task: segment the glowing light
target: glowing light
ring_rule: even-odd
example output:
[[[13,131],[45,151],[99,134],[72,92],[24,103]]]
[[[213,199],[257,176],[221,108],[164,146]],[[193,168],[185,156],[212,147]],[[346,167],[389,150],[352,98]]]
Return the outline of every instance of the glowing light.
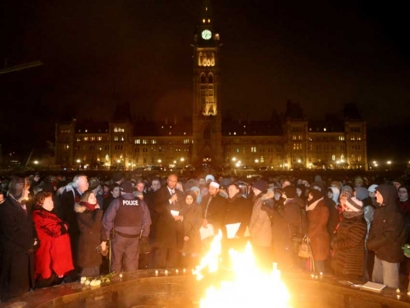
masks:
[[[160,159],[158,159],[158,163],[162,163],[162,160]]]
[[[290,307],[290,296],[286,287],[280,278],[280,271],[278,271],[275,263],[273,270],[269,273],[262,270],[256,264],[252,251],[252,247],[248,241],[244,252],[240,252],[230,249],[229,253],[233,263],[233,278],[228,281],[221,281],[219,289],[212,286],[206,291],[206,296],[200,300],[200,308],[217,307],[256,307],[260,308],[271,307],[273,302],[275,307]],[[222,234],[220,231],[212,243],[211,248],[207,255],[201,260],[201,264],[192,272],[198,279],[202,278],[201,270],[208,268],[209,272],[214,272],[218,270],[218,262],[221,249],[221,242]]]
[[[186,160],[182,157],[183,158],[180,158],[181,163],[182,162]]]
[[[232,160],[233,161],[235,162],[236,161],[236,157],[233,157]]]
[[[299,160],[296,162],[301,163],[301,159],[297,159]]]
[[[79,159],[76,160],[77,163],[81,163],[81,160]]]
[[[389,160],[388,162],[387,160],[387,164],[390,165],[393,163]]]
[[[36,165],[39,164],[39,163],[36,159],[33,163]]]

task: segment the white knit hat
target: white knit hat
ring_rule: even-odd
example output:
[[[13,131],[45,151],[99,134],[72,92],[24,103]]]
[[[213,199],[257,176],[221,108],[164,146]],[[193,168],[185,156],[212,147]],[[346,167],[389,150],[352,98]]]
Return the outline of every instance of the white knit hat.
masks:
[[[215,187],[215,188],[219,189],[220,186],[217,182],[213,181],[211,182],[210,182],[209,186]]]

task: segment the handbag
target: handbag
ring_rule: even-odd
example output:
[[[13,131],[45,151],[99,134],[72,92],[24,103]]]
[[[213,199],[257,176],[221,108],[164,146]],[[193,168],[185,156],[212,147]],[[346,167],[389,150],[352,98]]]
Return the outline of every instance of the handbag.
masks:
[[[298,256],[301,258],[307,259],[311,257],[312,255],[311,247],[310,246],[310,241],[306,234],[299,245]]]

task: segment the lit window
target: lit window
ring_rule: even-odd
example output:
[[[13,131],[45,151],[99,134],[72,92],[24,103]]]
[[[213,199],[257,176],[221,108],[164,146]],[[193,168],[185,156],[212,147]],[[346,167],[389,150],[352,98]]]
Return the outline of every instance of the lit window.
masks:
[[[143,139],[142,142],[143,144],[147,144],[147,140],[145,139]]]
[[[139,139],[135,139],[135,144],[140,144],[141,142],[141,140]]]
[[[88,137],[84,137],[84,141],[88,141]]]

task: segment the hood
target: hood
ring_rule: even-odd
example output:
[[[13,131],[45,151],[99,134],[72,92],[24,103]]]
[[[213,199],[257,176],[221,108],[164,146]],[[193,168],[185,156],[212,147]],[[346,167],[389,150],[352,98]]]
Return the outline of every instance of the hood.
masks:
[[[364,187],[358,187],[354,190],[356,190],[356,195],[357,199],[362,200],[363,200],[369,197],[368,190]]]
[[[383,196],[383,204],[389,207],[394,207],[392,206],[396,205],[397,194],[397,190],[395,186],[390,184],[382,184],[377,187],[377,191]]]
[[[340,190],[336,187],[331,186],[331,187],[328,188],[332,191],[333,195],[332,199],[336,204],[340,203],[338,202],[339,200]]]

